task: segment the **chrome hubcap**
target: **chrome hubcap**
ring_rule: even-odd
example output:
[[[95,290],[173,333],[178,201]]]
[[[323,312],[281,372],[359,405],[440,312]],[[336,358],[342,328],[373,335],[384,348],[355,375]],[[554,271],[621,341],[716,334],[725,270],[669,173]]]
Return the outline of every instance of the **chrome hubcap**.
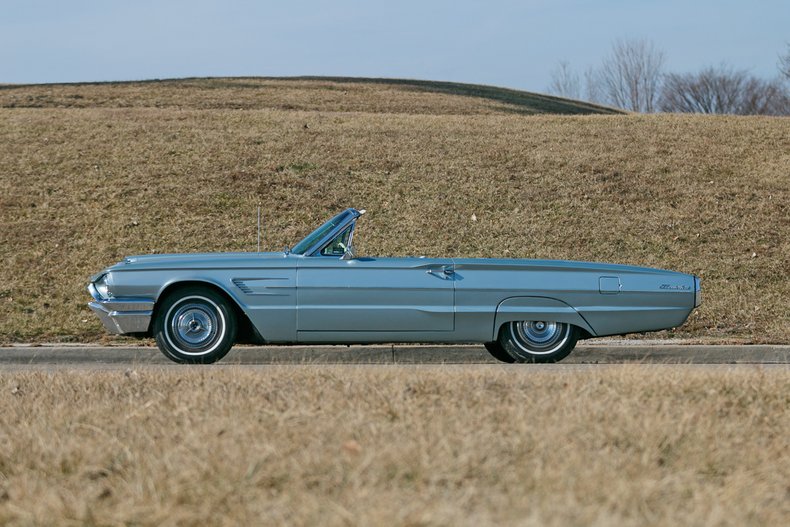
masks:
[[[510,328],[515,344],[522,350],[529,354],[538,355],[543,355],[553,353],[562,347],[567,340],[570,334],[570,325],[563,323],[540,321],[522,321],[520,322],[512,322]]]
[[[171,319],[171,325],[172,333],[178,341],[190,348],[196,348],[201,347],[212,341],[217,334],[218,328],[218,323],[216,313],[206,305],[195,303],[189,303],[179,307]]]
[[[177,315],[177,326],[178,336],[185,341],[193,345],[198,344],[209,338],[216,323],[212,318],[210,314],[199,308],[190,308]]]

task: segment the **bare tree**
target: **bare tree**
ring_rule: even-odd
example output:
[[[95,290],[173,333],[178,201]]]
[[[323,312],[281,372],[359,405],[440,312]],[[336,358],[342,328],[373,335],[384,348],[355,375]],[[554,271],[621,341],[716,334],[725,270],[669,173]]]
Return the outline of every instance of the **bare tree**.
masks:
[[[588,101],[603,104],[607,102],[601,90],[601,84],[599,76],[599,71],[594,68],[590,67],[585,70],[584,76],[585,82],[585,96]]]
[[[638,40],[617,40],[613,45],[610,55],[604,59],[599,69],[592,71],[586,77],[588,94],[599,96],[602,102],[628,110],[642,112],[655,112],[663,74],[664,55],[651,41],[636,39]]]
[[[724,65],[718,68],[710,67],[704,69],[698,73],[678,74],[673,73],[666,76],[663,88],[660,106],[663,111],[672,112],[722,114],[730,114],[737,113],[740,104],[739,100],[743,91],[747,76],[745,72],[728,70]]]
[[[788,43],[786,53],[779,58],[779,68],[780,72],[786,79],[790,79],[790,43]]]
[[[768,81],[751,76],[745,70],[735,70],[723,64],[718,67],[708,67],[697,73],[667,75],[664,81],[660,103],[661,111],[718,114],[741,114],[785,115],[789,112],[787,91],[779,80]]]
[[[581,87],[579,75],[573,71],[567,61],[560,61],[556,67],[551,73],[551,81],[548,88],[548,92],[560,96],[573,99],[579,99],[581,95]]]
[[[780,79],[770,80],[761,79],[754,77],[750,77],[747,81],[742,97],[742,101],[739,113],[745,115],[790,115],[790,94]]]

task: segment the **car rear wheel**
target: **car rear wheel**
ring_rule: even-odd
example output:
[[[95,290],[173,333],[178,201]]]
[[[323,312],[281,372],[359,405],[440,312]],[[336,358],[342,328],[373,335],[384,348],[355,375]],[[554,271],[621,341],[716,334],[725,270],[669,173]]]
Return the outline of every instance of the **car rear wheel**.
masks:
[[[484,343],[485,348],[487,349],[491,356],[501,362],[508,363],[514,363],[515,359],[506,352],[502,347],[500,343],[495,341],[496,342],[490,342]]]
[[[179,290],[167,297],[157,309],[157,315],[154,321],[154,336],[160,351],[168,358],[178,363],[191,364],[207,364],[216,362],[225,356],[234,344],[237,328],[235,313],[224,297],[211,289],[200,287],[187,287]]]
[[[499,342],[502,348],[515,362],[526,363],[552,363],[557,362],[568,356],[575,346],[579,335],[574,325],[566,323],[547,321],[517,321],[508,323],[502,326],[499,336]]]

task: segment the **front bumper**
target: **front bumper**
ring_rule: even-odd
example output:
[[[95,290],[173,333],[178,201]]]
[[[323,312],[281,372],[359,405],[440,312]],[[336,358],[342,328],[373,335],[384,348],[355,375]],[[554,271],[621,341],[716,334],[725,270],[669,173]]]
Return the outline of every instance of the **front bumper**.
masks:
[[[95,312],[109,333],[117,334],[138,333],[146,333],[149,329],[153,311],[154,299],[136,298],[117,298],[103,299],[98,293],[92,283],[87,288],[94,300],[88,303],[88,307]]]

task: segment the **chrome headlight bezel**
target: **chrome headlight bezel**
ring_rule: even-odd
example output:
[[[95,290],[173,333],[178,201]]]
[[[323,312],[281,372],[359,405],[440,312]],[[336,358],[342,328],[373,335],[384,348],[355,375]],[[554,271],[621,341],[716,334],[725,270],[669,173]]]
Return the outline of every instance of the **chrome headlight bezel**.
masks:
[[[93,281],[93,285],[98,295],[104,300],[109,300],[113,296],[109,289],[111,282],[111,277],[110,273],[104,273]]]

